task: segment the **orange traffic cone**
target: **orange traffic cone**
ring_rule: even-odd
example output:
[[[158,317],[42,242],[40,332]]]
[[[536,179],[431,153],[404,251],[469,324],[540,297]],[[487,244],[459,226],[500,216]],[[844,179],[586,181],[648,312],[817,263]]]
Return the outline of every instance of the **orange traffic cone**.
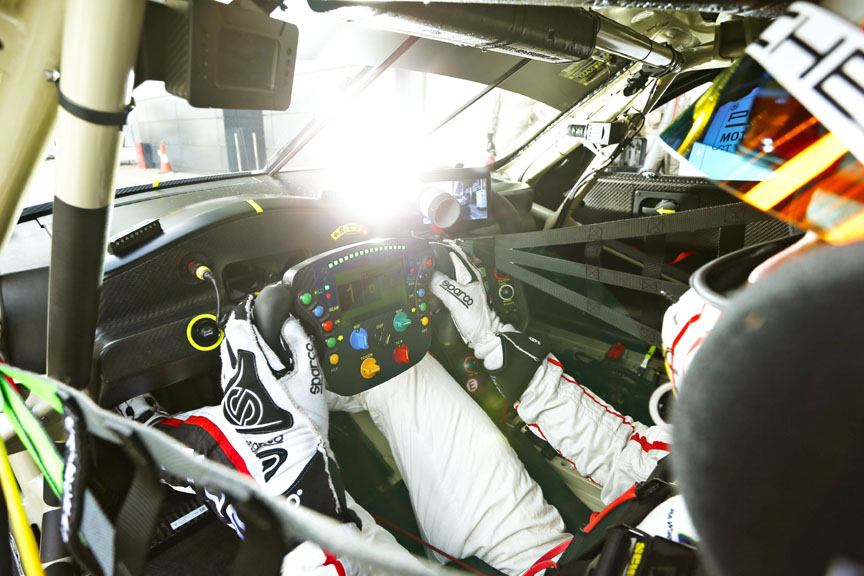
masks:
[[[169,173],[173,172],[173,169],[168,158],[165,147],[164,142],[160,142],[159,150],[160,164],[160,172],[165,173]]]

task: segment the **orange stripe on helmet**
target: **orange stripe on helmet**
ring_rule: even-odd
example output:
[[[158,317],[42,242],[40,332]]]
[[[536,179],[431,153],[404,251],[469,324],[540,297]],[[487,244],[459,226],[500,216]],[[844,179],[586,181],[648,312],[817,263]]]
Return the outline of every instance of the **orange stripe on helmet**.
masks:
[[[832,244],[844,244],[864,238],[864,212],[860,212],[848,218],[835,228],[823,234],[823,239]]]
[[[848,152],[848,148],[837,138],[833,134],[828,133],[781,166],[767,179],[761,182],[744,195],[741,199],[762,210],[770,210],[825,170]]]

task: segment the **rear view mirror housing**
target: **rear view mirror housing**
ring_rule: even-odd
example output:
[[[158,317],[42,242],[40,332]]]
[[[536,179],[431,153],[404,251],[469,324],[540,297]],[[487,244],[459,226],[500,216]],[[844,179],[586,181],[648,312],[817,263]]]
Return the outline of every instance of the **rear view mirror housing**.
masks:
[[[207,0],[192,0],[188,2],[170,1],[166,4],[148,3],[139,58],[136,67],[136,84],[148,80],[163,80],[167,92],[186,99],[193,107],[256,110],[286,110],[290,105],[299,30],[292,24],[272,18],[256,4],[247,5],[238,0],[229,5]]]

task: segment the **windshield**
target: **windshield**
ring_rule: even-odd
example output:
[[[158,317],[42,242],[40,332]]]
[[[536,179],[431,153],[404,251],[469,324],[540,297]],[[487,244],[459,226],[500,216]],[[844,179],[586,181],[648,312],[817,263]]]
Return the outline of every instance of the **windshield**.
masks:
[[[312,119],[335,112],[334,119],[283,168],[337,168],[341,171],[366,170],[396,164],[414,169],[485,165],[515,150],[558,115],[557,109],[521,95],[496,88],[427,138],[428,132],[482,89],[484,84],[435,74],[389,68],[359,96],[347,102],[340,101],[346,85],[364,66],[356,64],[333,64],[331,60],[304,59],[297,62],[291,107],[285,111],[224,110],[192,108],[185,100],[167,93],[162,82],[145,81],[132,92],[137,105],[124,128],[115,187],[122,188],[200,176],[263,169],[276,151],[295,137]],[[54,193],[54,139],[27,190],[23,206],[31,206],[51,201]]]
[[[294,157],[285,167],[343,167],[397,164],[420,168],[452,167],[457,165],[482,166],[512,152],[560,113],[552,107],[515,93],[496,88],[427,138],[428,132],[486,86],[480,83],[427,73],[391,68],[385,72],[361,95],[338,109],[330,124]],[[326,96],[336,87],[343,88],[357,71],[359,66],[310,72],[302,77],[306,87],[288,111],[272,113],[274,125],[283,129],[279,136],[286,141],[296,135],[298,118],[310,119],[330,112]]]

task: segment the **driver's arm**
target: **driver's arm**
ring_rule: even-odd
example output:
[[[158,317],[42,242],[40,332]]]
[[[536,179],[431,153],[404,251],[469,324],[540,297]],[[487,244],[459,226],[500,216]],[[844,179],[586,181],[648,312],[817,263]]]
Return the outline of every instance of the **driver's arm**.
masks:
[[[252,320],[256,300],[251,296],[233,311],[224,329],[225,337],[221,345],[223,399],[219,406],[208,406],[168,417],[152,402],[148,403],[141,397],[120,407],[123,414],[159,429],[187,445],[197,453],[250,475],[268,494],[285,496],[288,505],[299,504],[342,521],[346,530],[360,530],[360,535],[381,546],[390,546],[407,554],[385,531],[334,482],[336,465],[327,446],[328,413],[323,389],[312,375],[318,366],[314,348],[298,320],[290,316],[278,318],[278,342],[266,343]],[[369,573],[363,567],[333,556],[311,542],[304,542],[292,550],[283,561],[283,573],[316,576],[360,575]],[[177,489],[193,489],[207,497],[219,518],[242,537],[246,534],[243,520],[223,495],[209,493],[191,485],[179,483]]]
[[[432,277],[431,290],[448,309],[463,339],[483,362],[500,392],[514,404],[520,416],[534,433],[546,440],[584,477],[603,487],[601,497],[607,505],[636,482],[643,481],[650,475],[659,460],[669,453],[671,437],[669,433],[655,426],[646,426],[620,413],[585,386],[564,373],[562,365],[539,340],[521,333],[510,325],[502,324],[489,305],[479,272],[464,252],[455,243],[447,243],[457,278],[451,278],[438,271]],[[462,298],[455,288],[469,296]]]

